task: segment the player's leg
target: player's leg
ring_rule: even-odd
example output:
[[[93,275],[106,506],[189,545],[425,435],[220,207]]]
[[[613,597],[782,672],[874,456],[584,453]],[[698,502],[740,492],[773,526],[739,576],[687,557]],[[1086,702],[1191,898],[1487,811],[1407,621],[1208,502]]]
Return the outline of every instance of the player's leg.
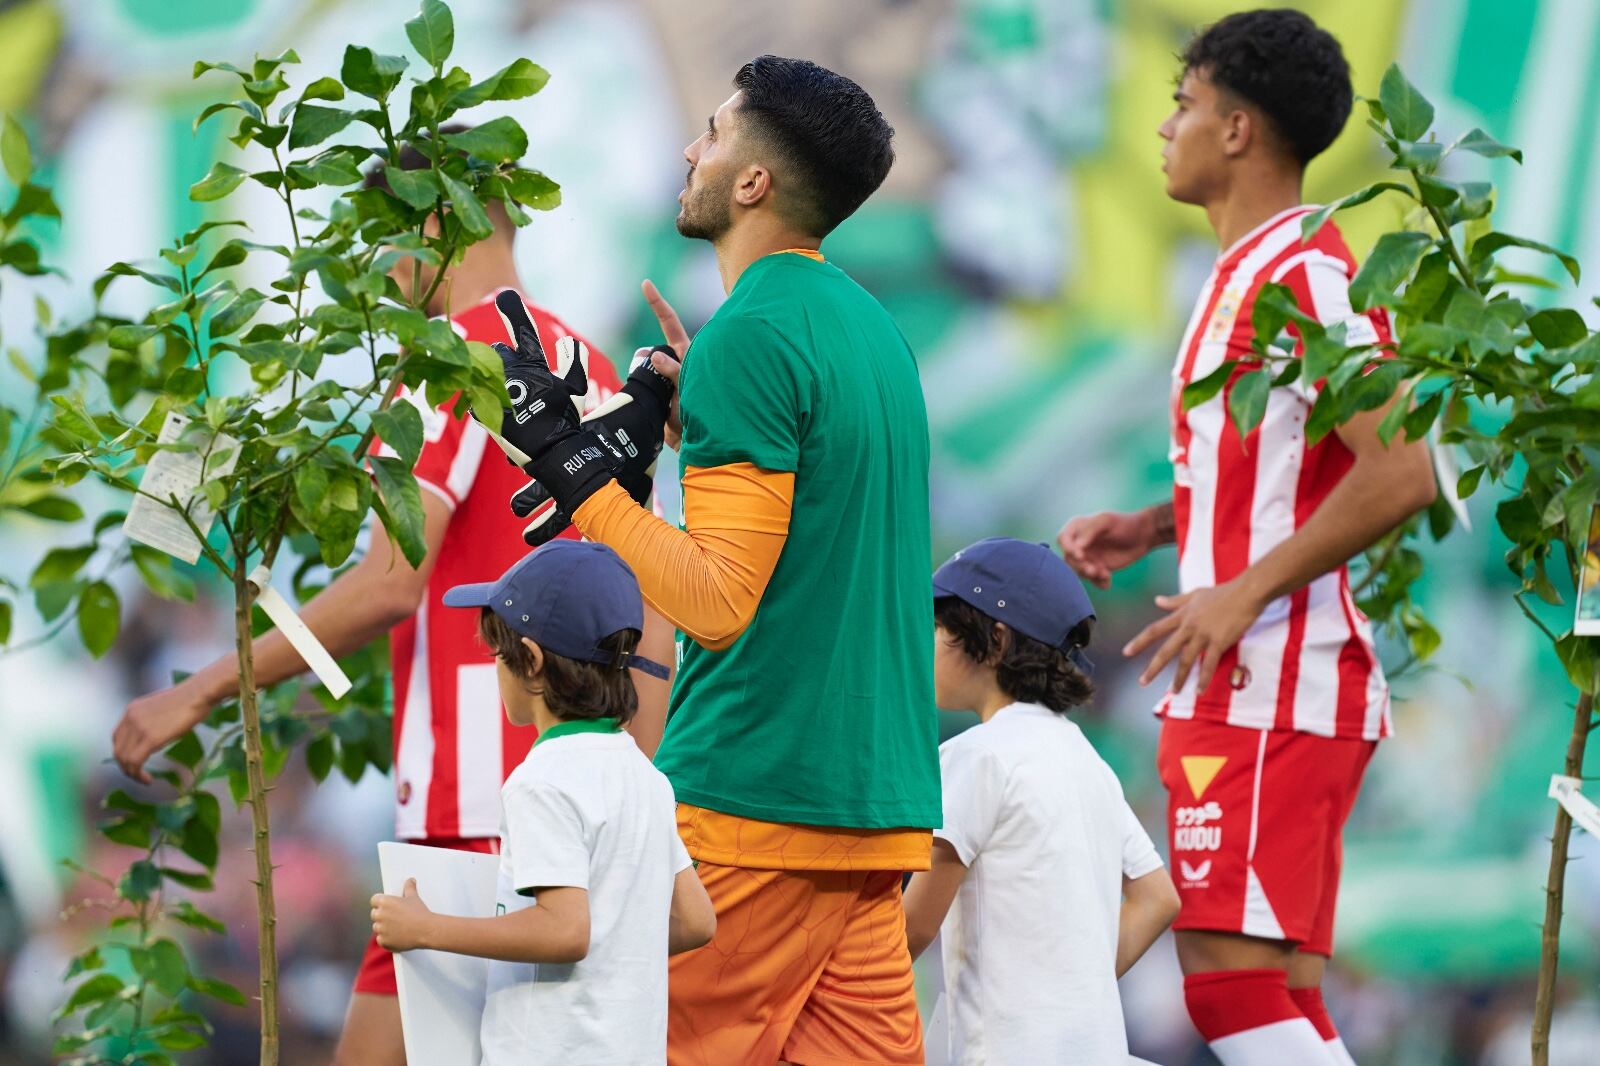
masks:
[[[853,897],[844,873],[758,870],[700,862],[696,868],[717,912],[717,928],[710,944],[669,960],[668,1063],[672,1066],[723,1066],[730,1063],[776,1062],[808,992],[822,970],[828,952],[845,923]]]
[[[333,1059],[333,1066],[406,1066],[406,1061],[392,955],[377,945],[375,939],[369,942],[349,1005],[343,1029]]]
[[[906,940],[901,875],[891,871],[868,871],[849,874],[857,894],[848,919],[793,1026],[783,1050],[783,1061],[798,1066],[920,1066],[924,1061],[924,1048],[911,961]]]
[[[1356,1066],[1332,1020],[1323,998],[1321,987],[1327,961],[1332,954],[1334,921],[1342,862],[1342,831],[1354,804],[1365,769],[1376,746],[1374,742],[1348,741],[1327,741],[1322,745],[1325,749],[1324,763],[1345,766],[1345,795],[1335,806],[1337,821],[1327,839],[1324,882],[1316,916],[1311,933],[1291,960],[1288,970],[1290,993],[1302,1012],[1318,1031],[1337,1066]]]
[[[1262,1066],[1291,1062],[1317,1066],[1334,1066],[1321,1037],[1297,1007],[1288,989],[1288,970],[1296,944],[1309,933],[1321,878],[1322,848],[1307,846],[1282,808],[1319,800],[1292,777],[1303,771],[1289,735],[1170,718],[1163,723],[1157,766],[1168,793],[1169,846],[1182,906],[1174,927],[1180,963],[1185,974],[1185,1002],[1196,1028],[1225,1066]]]

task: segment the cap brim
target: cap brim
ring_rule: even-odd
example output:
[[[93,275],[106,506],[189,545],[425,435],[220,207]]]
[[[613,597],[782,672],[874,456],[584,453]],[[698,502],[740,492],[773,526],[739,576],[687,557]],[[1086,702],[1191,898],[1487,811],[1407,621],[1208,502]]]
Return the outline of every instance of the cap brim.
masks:
[[[495,582],[458,585],[451,588],[443,594],[442,601],[445,606],[467,608],[488,606]]]

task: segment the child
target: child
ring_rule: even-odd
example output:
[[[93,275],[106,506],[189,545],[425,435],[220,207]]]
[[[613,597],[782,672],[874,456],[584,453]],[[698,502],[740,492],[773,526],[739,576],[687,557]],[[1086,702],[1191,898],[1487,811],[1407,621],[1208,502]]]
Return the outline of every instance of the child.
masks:
[[[914,958],[941,932],[950,1020],[950,1061],[966,1064],[1123,1063],[1129,1058],[1116,980],[1138,959],[1178,912],[1177,894],[1153,846],[1125,801],[1118,780],[1065,713],[1094,694],[1081,648],[1088,642],[1094,617],[1087,595],[1069,566],[1043,546],[994,537],[956,553],[935,575],[935,695],[940,708],[976,710],[982,723],[941,745],[944,827],[935,831],[931,871],[914,875],[905,898],[910,949]]]
[[[448,606],[481,608],[479,632],[496,656],[501,697],[510,722],[540,729],[532,750],[504,784],[497,917],[453,917],[430,912],[409,880],[402,896],[373,896],[373,934],[392,952],[425,947],[491,959],[481,1037],[484,1066],[535,1061],[569,1064],[665,1062],[668,956],[707,944],[716,926],[712,905],[676,832],[674,791],[622,729],[638,705],[628,667],[666,677],[665,668],[633,654],[642,626],[641,595],[632,572],[610,548],[592,542],[554,541],[525,557],[494,583],[457,586],[443,596]]]

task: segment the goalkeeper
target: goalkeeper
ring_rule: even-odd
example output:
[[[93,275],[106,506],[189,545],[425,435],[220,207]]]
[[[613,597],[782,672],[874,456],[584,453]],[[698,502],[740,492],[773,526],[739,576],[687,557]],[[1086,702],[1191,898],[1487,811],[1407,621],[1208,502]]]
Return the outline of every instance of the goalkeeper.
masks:
[[[612,546],[637,573],[645,600],[684,633],[667,731],[655,760],[677,791],[679,831],[718,912],[717,934],[709,946],[672,960],[668,1060],[676,1066],[738,1062],[920,1064],[924,1056],[899,890],[903,872],[928,868],[932,829],[941,817],[932,670],[927,420],[913,353],[883,307],[817,251],[821,240],[879,186],[892,163],[891,129],[861,87],[810,62],[763,56],[738,71],[736,89],[685,154],[690,167],[677,224],[682,235],[712,242],[728,297],[688,351],[675,315],[649,284],[645,288],[681,364],[681,451],[685,529],[673,528],[639,505],[637,488],[661,445],[679,364],[663,352],[633,371],[621,406],[583,424],[570,400],[586,388],[579,357],[561,378],[551,372],[513,293],[500,303],[519,348],[502,348],[512,408],[503,419],[503,447],[539,484],[522,494],[521,509],[548,495],[529,539],[554,535],[568,515],[585,536]]]

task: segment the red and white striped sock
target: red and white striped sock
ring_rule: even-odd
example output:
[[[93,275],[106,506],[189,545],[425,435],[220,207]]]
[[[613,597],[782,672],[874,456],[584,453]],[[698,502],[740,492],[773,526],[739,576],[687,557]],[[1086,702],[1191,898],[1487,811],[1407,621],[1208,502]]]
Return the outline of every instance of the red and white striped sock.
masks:
[[[1303,1014],[1288,991],[1286,970],[1252,969],[1187,975],[1184,984],[1185,1002],[1195,1026],[1224,1066],[1340,1066],[1311,1021]]]
[[[1327,1011],[1320,987],[1313,986],[1305,988],[1290,988],[1290,995],[1301,1012],[1312,1024],[1325,1043],[1337,1066],[1357,1066],[1337,1031]]]

